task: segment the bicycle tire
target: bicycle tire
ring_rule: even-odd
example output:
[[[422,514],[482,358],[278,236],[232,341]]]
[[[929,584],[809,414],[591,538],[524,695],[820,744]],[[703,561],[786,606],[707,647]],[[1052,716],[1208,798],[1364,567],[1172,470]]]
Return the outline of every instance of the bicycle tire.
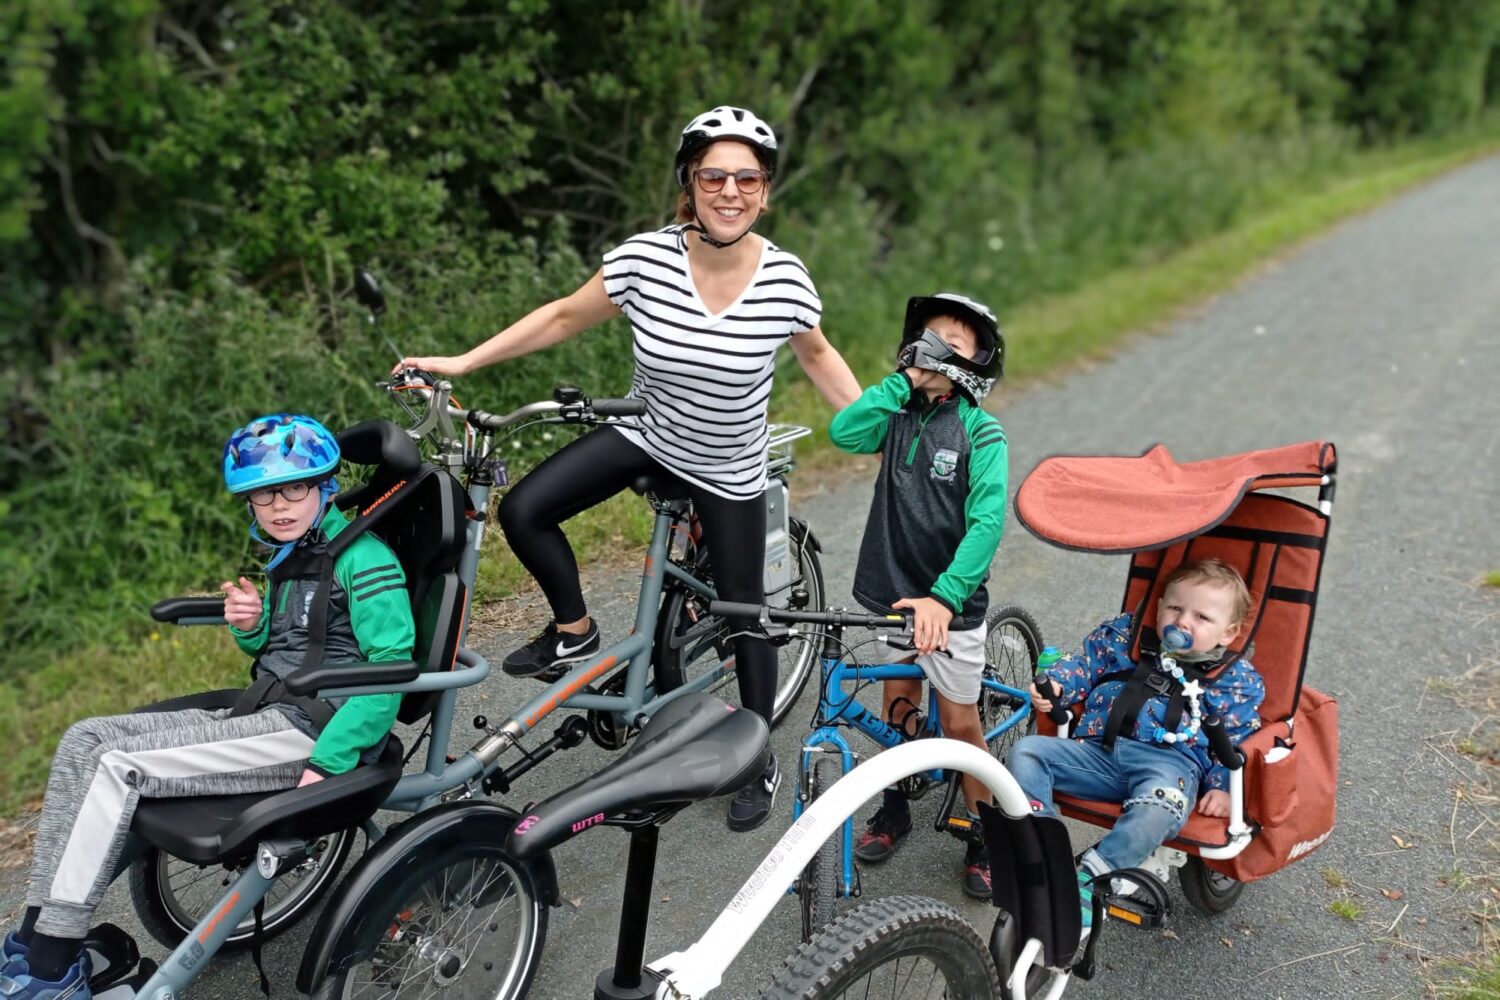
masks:
[[[196,865],[151,846],[132,863],[127,874],[132,903],[140,923],[155,940],[171,950],[181,943],[208,911],[221,902],[222,890],[238,876],[239,870],[217,865]],[[356,830],[348,829],[319,838],[308,861],[280,877],[265,902],[262,940],[270,939],[295,925],[320,903],[326,892],[336,884],[338,874],[350,852]],[[254,915],[247,915],[224,942],[221,950],[228,952],[249,948],[254,931]],[[192,891],[200,888],[207,890],[202,894]],[[288,891],[278,891],[284,882]]]
[[[989,1000],[1000,995],[1001,981],[985,942],[951,905],[925,897],[897,896],[864,903],[835,922],[786,960],[764,995],[767,1000],[830,1000],[847,995],[853,986],[867,985],[860,997],[919,996],[952,1000]],[[902,985],[903,993],[871,991],[878,973],[883,981],[888,967],[893,986]],[[924,964],[934,970],[924,992],[907,993],[905,987],[925,977]],[[931,988],[939,974],[944,981],[941,990]]]
[[[1214,915],[1225,911],[1237,902],[1246,884],[1208,868],[1201,857],[1188,857],[1186,864],[1178,871],[1179,883],[1188,902],[1198,911],[1207,915]]]
[[[707,615],[705,600],[694,592],[675,585],[663,593],[653,654],[658,695],[672,691],[719,664],[718,649],[732,629],[730,622]],[[819,644],[815,637],[795,640],[778,649],[778,682],[770,723],[773,728],[788,714],[804,690],[818,660]],[[794,586],[807,590],[809,609],[823,607],[824,584],[816,540],[806,523],[794,517],[790,523],[791,540],[797,552],[797,568]],[[740,705],[737,680],[732,673],[706,690],[732,704]],[[707,551],[700,548],[697,573],[708,572]]]
[[[992,610],[987,616],[985,678],[1024,692],[1032,682],[1043,645],[1040,628],[1030,614],[1019,606],[1009,605]],[[979,704],[982,731],[988,733],[1019,709],[1004,696],[982,688]],[[1012,727],[988,741],[990,753],[1003,763],[1010,748],[1023,736],[1036,732],[1036,716],[1034,711],[1029,714],[1025,724]]]
[[[548,913],[530,868],[511,857],[500,844],[464,840],[439,853],[422,858],[393,893],[381,895],[351,922],[356,926],[373,930],[375,938],[363,941],[355,958],[324,978],[310,1000],[353,1000],[368,993],[371,986],[386,1000],[407,1000],[400,995],[410,987],[408,997],[422,997],[457,985],[460,979],[491,974],[501,965],[499,980],[492,986],[468,980],[455,993],[478,1000],[516,1000],[526,995],[539,964],[546,937]],[[514,914],[515,932],[500,937],[501,909]],[[512,936],[507,953],[505,936]]]
[[[842,825],[819,848],[803,870],[798,883],[799,908],[802,920],[802,941],[809,942],[833,921],[838,904],[842,862]],[[817,755],[811,774],[807,806],[811,806],[824,791],[841,777],[837,763],[827,755]]]

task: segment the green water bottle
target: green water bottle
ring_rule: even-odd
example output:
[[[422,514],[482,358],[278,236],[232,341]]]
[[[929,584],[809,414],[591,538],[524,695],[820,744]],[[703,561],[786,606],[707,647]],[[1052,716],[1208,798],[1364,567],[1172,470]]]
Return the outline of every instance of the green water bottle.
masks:
[[[1070,721],[1070,714],[1067,709],[1056,705],[1056,699],[1062,694],[1057,684],[1045,675],[1046,671],[1061,660],[1061,653],[1054,647],[1049,645],[1044,647],[1038,658],[1036,678],[1037,688],[1045,697],[1054,702],[1053,707],[1049,713],[1049,717],[1055,724],[1062,725]]]

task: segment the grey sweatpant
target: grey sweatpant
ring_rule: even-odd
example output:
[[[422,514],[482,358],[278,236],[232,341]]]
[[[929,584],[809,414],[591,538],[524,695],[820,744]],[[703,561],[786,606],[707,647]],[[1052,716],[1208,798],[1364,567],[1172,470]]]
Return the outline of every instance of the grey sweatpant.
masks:
[[[278,790],[296,786],[315,741],[295,728],[280,711],[272,708],[229,719],[227,709],[214,711],[195,709],[92,718],[70,726],[55,752],[37,835],[26,904],[41,908],[35,930],[50,936],[76,938],[86,935],[94,911],[112,880],[139,798],[237,794]]]

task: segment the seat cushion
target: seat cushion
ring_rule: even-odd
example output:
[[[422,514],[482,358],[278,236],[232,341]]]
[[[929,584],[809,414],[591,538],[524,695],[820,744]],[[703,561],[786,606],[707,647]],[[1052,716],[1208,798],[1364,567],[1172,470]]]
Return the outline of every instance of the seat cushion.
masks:
[[[377,810],[401,776],[403,749],[399,739],[392,734],[377,761],[304,787],[266,793],[182,798],[141,798],[131,829],[152,845],[180,858],[201,864],[246,860],[260,841],[270,838],[309,839],[358,825]]]
[[[1207,816],[1195,810],[1176,838],[1167,842],[1164,846],[1179,849],[1194,856],[1203,848],[1221,848],[1230,845],[1227,818]],[[1054,798],[1059,812],[1070,818],[1106,828],[1112,828],[1123,810],[1120,803],[1087,800],[1059,793]]]

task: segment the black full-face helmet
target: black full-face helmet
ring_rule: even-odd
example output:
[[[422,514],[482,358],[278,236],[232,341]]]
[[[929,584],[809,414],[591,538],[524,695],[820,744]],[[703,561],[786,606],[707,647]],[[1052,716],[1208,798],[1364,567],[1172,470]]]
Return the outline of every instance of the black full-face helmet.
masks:
[[[898,358],[898,369],[913,367],[942,374],[975,405],[979,405],[1004,374],[1005,346],[995,313],[985,304],[957,293],[940,292],[932,295],[912,297],[908,300]],[[966,358],[953,351],[927,324],[937,315],[958,318],[974,331],[978,344],[974,358]]]

